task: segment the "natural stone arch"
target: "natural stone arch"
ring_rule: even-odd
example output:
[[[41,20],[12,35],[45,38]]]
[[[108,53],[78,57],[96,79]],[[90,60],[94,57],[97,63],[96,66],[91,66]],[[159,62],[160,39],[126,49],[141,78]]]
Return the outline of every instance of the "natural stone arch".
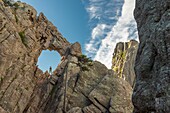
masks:
[[[51,76],[53,72],[61,62],[60,59],[61,61],[61,57],[57,51],[52,51],[54,50],[51,51],[47,50],[43,50],[38,58],[38,60],[37,64],[38,68],[39,68],[44,72],[46,72],[47,71]]]
[[[14,9],[4,6],[4,2],[0,2],[1,6],[0,10],[0,14],[2,17],[0,20],[2,20],[2,26],[0,26],[2,34],[0,34],[0,72],[1,84],[0,91],[1,89],[0,98],[1,99],[0,103],[4,105],[0,106],[5,109],[10,108],[8,112],[22,111],[26,112],[30,110],[27,109],[31,109],[36,108],[29,104],[33,102],[39,105],[39,99],[45,95],[43,94],[49,94],[51,87],[51,80],[49,83],[49,73],[44,73],[36,66],[38,58],[43,50],[54,50],[59,53],[62,58],[63,55],[66,59],[81,55],[81,48],[79,43],[71,44],[60,34],[55,26],[49,21],[46,18],[41,12],[38,17],[32,16],[33,19],[30,20],[30,15],[25,9],[21,8],[25,6],[34,14],[37,14],[32,7],[21,2],[18,9],[17,9],[15,14],[12,13]],[[10,99],[8,98],[15,98],[15,101],[9,101],[8,105],[1,103]],[[17,95],[8,95],[8,92],[18,92]],[[14,106],[14,103],[20,103],[16,106],[18,107]],[[61,76],[61,82],[62,82],[64,76]],[[34,23],[33,20],[37,20]],[[36,99],[33,101],[33,97]],[[16,21],[16,17],[18,21]],[[54,83],[55,85],[55,80]]]
[[[48,50],[53,50],[57,51],[62,57],[65,54],[66,50],[71,44],[61,35],[53,24],[47,20],[43,13],[40,13],[40,14],[37,20],[38,21],[37,26],[37,30],[36,34],[38,39],[39,39],[41,46],[42,44],[43,50],[50,49]]]

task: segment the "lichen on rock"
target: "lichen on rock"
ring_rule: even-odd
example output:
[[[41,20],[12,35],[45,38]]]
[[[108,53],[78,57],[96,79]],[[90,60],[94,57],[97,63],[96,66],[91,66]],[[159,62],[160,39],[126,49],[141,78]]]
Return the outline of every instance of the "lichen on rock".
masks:
[[[138,28],[139,37],[140,41],[139,48],[135,65],[136,79],[136,84],[133,93],[133,103],[135,108],[134,109],[134,113],[169,113],[170,111],[170,31],[170,1],[168,0],[136,0],[136,5],[134,13],[135,18],[137,22]]]
[[[134,86],[135,78],[136,76],[135,75],[134,68],[136,56],[138,48],[138,42],[134,40],[130,40],[129,42],[121,42],[117,43],[117,44],[114,51],[112,61],[112,69],[117,73],[119,78],[122,78],[128,82],[129,82],[132,87]]]

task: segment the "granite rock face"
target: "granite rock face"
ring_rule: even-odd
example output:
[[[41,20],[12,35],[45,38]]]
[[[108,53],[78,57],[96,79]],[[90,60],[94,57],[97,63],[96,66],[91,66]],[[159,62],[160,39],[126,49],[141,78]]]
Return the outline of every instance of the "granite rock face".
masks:
[[[135,70],[137,78],[136,79],[136,83],[133,94],[134,113],[170,113],[170,1],[168,0],[136,0],[136,7],[134,13],[135,18],[137,22],[140,42],[135,65]]]
[[[117,76],[112,70],[108,70],[104,65],[98,62],[94,62],[82,54],[81,47],[79,43],[70,44],[58,31],[56,27],[41,13],[38,17],[35,9],[27,4],[19,2],[15,3],[3,2],[6,0],[1,0],[0,3],[0,112],[5,113],[66,113],[64,112],[73,113],[105,113],[109,112],[114,113],[131,113],[133,109],[133,106],[131,102],[131,98],[132,88],[127,82]],[[42,50],[56,50],[61,56],[61,62],[51,76],[48,72],[43,73],[36,64]]]
[[[135,62],[138,46],[138,42],[134,40],[132,40],[128,42],[121,42],[117,43],[116,47],[113,54],[112,63],[112,68],[118,75],[118,77],[122,78],[128,82],[129,82],[129,83],[133,88],[135,80],[135,75],[134,68]]]

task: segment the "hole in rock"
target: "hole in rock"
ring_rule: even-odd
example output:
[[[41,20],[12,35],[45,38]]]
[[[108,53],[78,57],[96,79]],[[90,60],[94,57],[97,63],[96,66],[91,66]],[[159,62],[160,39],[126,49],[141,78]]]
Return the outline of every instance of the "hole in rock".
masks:
[[[61,57],[57,51],[55,51],[43,50],[40,55],[38,59],[38,63],[37,64],[40,69],[44,72],[48,71],[50,74],[52,72],[49,72],[50,71],[50,67],[51,67],[51,71],[53,72],[57,67],[60,62],[60,59]]]

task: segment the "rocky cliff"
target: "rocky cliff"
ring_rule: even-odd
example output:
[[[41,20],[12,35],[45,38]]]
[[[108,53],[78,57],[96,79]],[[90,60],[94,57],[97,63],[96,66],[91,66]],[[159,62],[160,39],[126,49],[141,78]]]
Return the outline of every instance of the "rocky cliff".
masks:
[[[74,113],[131,113],[133,109],[131,101],[131,94],[132,90],[130,85],[125,81],[117,76],[112,70],[108,70],[104,65],[98,62],[94,62],[81,53],[81,47],[79,43],[70,44],[58,31],[56,27],[41,13],[37,16],[36,10],[31,6],[21,2],[11,3],[4,0],[0,2],[0,113]],[[44,73],[35,65],[42,50],[46,50],[48,49],[57,51],[62,56],[61,62],[51,76],[48,72]]]
[[[128,82],[129,82],[132,87],[134,86],[135,78],[134,66],[137,52],[138,46],[138,42],[134,40],[132,40],[128,42],[121,42],[117,43],[116,47],[113,54],[112,63],[112,68],[118,75],[118,77],[122,78]]]
[[[170,1],[168,0],[136,0],[136,7],[134,13],[135,18],[137,22],[139,35],[140,44],[139,45],[139,50],[138,50],[136,59],[135,68],[136,76],[137,76],[135,88],[133,94],[134,113],[170,113]]]

